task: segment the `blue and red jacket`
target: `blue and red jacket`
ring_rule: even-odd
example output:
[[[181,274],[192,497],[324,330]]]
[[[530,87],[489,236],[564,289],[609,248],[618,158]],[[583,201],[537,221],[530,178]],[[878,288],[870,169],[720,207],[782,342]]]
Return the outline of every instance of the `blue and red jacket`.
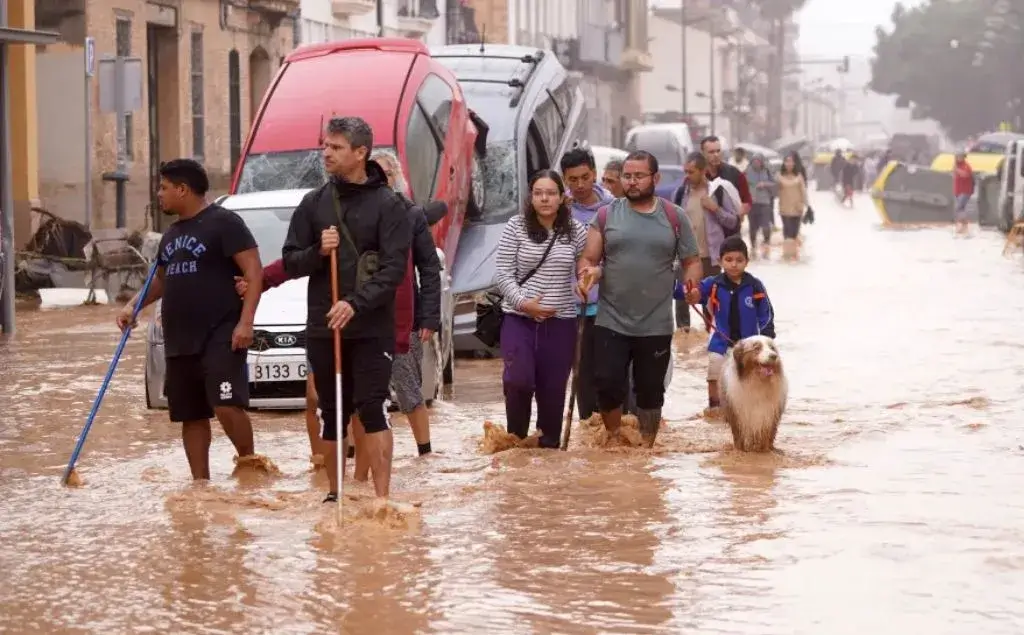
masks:
[[[732,345],[742,339],[756,335],[775,337],[774,312],[763,283],[757,278],[748,273],[744,273],[739,283],[734,283],[723,273],[716,276],[707,277],[700,282],[701,304],[707,306],[714,318],[714,331],[709,341],[708,351],[724,355]],[[677,283],[673,296],[677,299],[685,298],[682,286]]]

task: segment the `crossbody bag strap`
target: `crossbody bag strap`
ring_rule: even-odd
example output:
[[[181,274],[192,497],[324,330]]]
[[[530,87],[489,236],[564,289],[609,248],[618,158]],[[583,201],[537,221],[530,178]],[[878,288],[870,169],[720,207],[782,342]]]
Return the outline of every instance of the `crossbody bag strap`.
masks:
[[[336,187],[331,185],[331,195],[338,223],[338,227],[341,233],[346,240],[353,248],[358,256],[360,253],[358,247],[355,242],[353,237],[343,219],[343,212],[340,201],[340,196]]]
[[[518,281],[518,287],[524,285],[540,268],[546,260],[552,248],[556,238],[556,233],[552,230],[552,236],[548,243],[547,247],[543,253],[540,260],[537,265],[526,274],[522,279]]]

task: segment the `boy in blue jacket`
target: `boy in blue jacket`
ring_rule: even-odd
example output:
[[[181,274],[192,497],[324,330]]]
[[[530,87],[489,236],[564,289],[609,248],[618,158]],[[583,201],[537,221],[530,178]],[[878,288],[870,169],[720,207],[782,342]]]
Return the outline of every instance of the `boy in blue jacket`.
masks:
[[[679,299],[685,298],[688,303],[706,305],[713,316],[714,329],[708,343],[708,409],[704,412],[708,416],[715,416],[720,410],[718,383],[726,355],[736,342],[753,335],[763,335],[774,338],[774,312],[763,283],[757,278],[745,271],[749,262],[748,247],[739,235],[726,238],[720,247],[721,274],[703,279],[699,285],[684,292],[678,282],[673,296]]]

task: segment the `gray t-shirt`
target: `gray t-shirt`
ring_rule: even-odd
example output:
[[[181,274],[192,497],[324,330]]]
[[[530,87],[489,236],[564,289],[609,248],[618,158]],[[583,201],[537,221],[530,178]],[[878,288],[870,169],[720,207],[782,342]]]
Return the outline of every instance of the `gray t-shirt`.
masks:
[[[633,210],[626,199],[616,199],[608,208],[604,230],[604,263],[598,298],[598,310],[595,324],[627,336],[647,336],[672,335],[674,327],[672,295],[676,274],[674,266],[676,260],[697,256],[699,252],[694,231],[685,213],[678,207],[659,199],[653,213],[643,213]],[[666,208],[679,216],[679,238],[675,239],[673,226],[666,215]],[[590,224],[600,231],[599,215],[595,215]]]

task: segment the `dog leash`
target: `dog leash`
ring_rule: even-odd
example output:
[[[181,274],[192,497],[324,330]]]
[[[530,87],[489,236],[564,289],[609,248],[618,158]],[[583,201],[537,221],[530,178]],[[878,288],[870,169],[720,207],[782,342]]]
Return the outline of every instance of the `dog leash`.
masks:
[[[704,313],[700,305],[694,304],[688,304],[692,309],[699,314],[705,324],[706,329],[710,332],[717,333],[721,338],[725,340],[730,347],[735,346],[735,342],[724,334],[716,327],[715,327]]]
[[[704,312],[702,307],[695,303],[688,303],[688,306],[694,310],[699,315],[703,321],[706,329],[710,332],[716,333],[727,342],[730,347],[734,347],[735,343],[733,340],[721,332],[712,322]],[[690,285],[684,290],[687,292],[695,287],[691,283],[687,283]]]

